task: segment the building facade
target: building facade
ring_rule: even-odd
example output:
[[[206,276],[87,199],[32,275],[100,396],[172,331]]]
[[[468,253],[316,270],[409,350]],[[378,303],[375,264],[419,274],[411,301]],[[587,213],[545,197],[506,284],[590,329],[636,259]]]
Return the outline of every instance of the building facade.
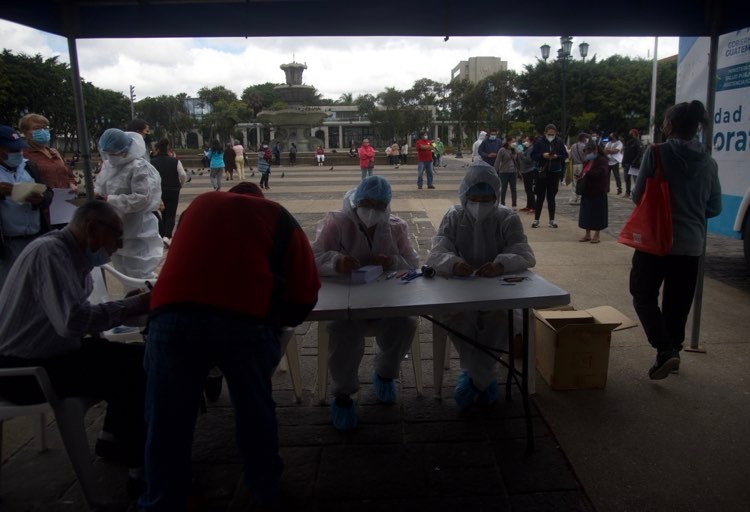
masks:
[[[497,57],[482,56],[478,57],[471,57],[467,60],[459,62],[453,69],[451,73],[451,79],[467,80],[473,83],[477,83],[487,77],[501,71],[507,71],[507,61],[504,61]]]

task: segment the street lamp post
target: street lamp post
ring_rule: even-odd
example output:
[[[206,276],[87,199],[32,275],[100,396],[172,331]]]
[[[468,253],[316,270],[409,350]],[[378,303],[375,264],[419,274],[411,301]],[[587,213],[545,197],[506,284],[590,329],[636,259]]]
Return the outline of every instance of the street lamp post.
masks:
[[[567,79],[567,66],[568,60],[572,58],[572,51],[573,36],[561,36],[560,39],[561,48],[557,52],[559,60],[561,64],[561,86],[562,90],[561,101],[561,133],[563,141],[566,141],[567,137],[566,85]],[[579,45],[579,51],[581,56],[584,61],[588,53],[589,44],[584,42]],[[550,50],[550,46],[544,43],[540,48],[544,62],[549,58]]]
[[[462,151],[462,103],[459,99],[456,104],[458,112],[458,142],[456,154],[456,158],[463,158]]]

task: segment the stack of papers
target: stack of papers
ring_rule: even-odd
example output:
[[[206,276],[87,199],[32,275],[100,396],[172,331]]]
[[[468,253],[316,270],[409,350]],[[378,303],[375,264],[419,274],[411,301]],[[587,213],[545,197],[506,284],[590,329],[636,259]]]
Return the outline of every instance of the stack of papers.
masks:
[[[383,269],[381,265],[369,265],[358,268],[352,271],[352,284],[364,284],[369,283],[376,280],[382,273]]]

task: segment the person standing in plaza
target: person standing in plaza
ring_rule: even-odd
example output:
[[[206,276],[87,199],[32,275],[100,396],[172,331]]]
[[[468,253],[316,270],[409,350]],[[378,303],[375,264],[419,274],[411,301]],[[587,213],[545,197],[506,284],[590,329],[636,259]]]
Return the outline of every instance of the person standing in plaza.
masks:
[[[629,169],[631,168],[641,152],[641,146],[640,133],[636,128],[632,128],[629,132],[629,137],[624,145],[622,161],[623,178],[625,182],[625,197],[630,197],[631,193],[631,186],[632,176]]]
[[[623,143],[619,140],[619,136],[615,131],[610,134],[609,140],[606,144],[604,150],[609,160],[609,172],[614,175],[617,188],[617,195],[622,194],[622,186],[620,174],[620,164],[623,159]],[[607,191],[609,194],[610,188],[608,183]]]
[[[261,189],[270,189],[269,182],[269,178],[271,171],[272,154],[271,150],[268,146],[268,143],[264,141],[259,149],[257,157],[257,166],[261,176],[259,185]]]
[[[494,167],[497,155],[503,143],[503,142],[498,136],[496,129],[490,129],[489,134],[485,140],[478,146],[478,154],[483,161]]]
[[[97,143],[104,164],[96,179],[94,191],[97,197],[112,205],[122,217],[123,227],[122,248],[112,256],[112,264],[119,272],[137,279],[152,279],[163,255],[163,240],[159,233],[157,217],[153,214],[159,207],[161,200],[161,179],[159,173],[144,157],[144,143],[142,137],[136,133],[111,128],[104,132]],[[223,155],[219,144],[219,159]]]
[[[296,164],[297,152],[297,147],[296,145],[293,141],[290,145],[289,152],[289,162],[290,166],[295,166]]]
[[[24,157],[35,164],[38,170],[41,181],[51,189],[69,188],[76,193],[78,189],[75,180],[75,176],[71,170],[66,164],[58,151],[50,146],[51,138],[48,119],[38,114],[28,114],[19,119],[19,129],[23,135],[28,146],[23,152]]]
[[[317,166],[322,167],[325,161],[325,150],[322,145],[319,145],[316,149],[315,154],[316,158]]]
[[[401,149],[399,144],[394,140],[391,146],[391,152],[392,164],[394,168],[399,169],[401,162],[401,157],[400,153]]]
[[[409,150],[409,146],[407,142],[405,141],[404,141],[401,146],[400,151],[400,164],[402,165],[406,165],[407,163],[407,159]]]
[[[153,138],[150,131],[150,126],[148,122],[143,119],[134,119],[129,122],[125,131],[130,132],[134,132],[138,134],[142,137],[145,147],[143,157],[146,161],[149,161],[153,148]]]
[[[170,250],[152,293],[149,332],[143,362],[147,377],[145,397],[146,437],[145,464],[146,490],[139,500],[139,506],[146,511],[187,511],[191,484],[191,456],[193,433],[206,378],[214,364],[221,370],[228,384],[235,416],[237,445],[242,459],[242,480],[260,507],[278,507],[283,462],[280,456],[278,426],[273,397],[272,375],[281,358],[280,333],[283,326],[298,326],[315,306],[320,283],[309,241],[294,217],[279,204],[254,195],[252,189],[241,184],[231,190],[247,189],[247,193],[227,192],[207,192],[195,198],[182,215]],[[214,265],[211,271],[195,272],[218,255],[230,255],[244,265]],[[236,224],[226,219],[240,219],[252,226],[263,227],[246,236],[238,236]]]
[[[443,166],[442,157],[445,151],[445,147],[443,143],[438,136],[432,144],[434,157],[433,162],[434,167],[439,167]]]
[[[44,211],[52,201],[53,193],[48,186],[44,193],[32,192],[20,201],[13,200],[13,189],[16,184],[25,183],[42,183],[35,165],[24,158],[23,151],[28,145],[12,127],[0,125],[0,287],[4,283],[14,262],[25,247],[41,234],[48,230],[47,220]]]
[[[533,214],[536,201],[534,194],[534,187],[537,174],[536,162],[530,156],[533,149],[534,137],[528,135],[523,142],[523,150],[519,157],[520,171],[523,182],[526,199],[526,206],[519,211]]]
[[[218,140],[214,139],[211,143],[207,156],[209,163],[209,171],[210,183],[214,191],[219,191],[221,188],[224,171],[224,153],[221,144]]]
[[[544,202],[546,197],[548,203],[549,227],[558,228],[555,218],[556,205],[555,200],[559,185],[563,178],[563,164],[568,156],[564,143],[557,135],[557,130],[554,124],[548,124],[545,128],[545,135],[536,140],[531,153],[531,157],[537,164],[538,171],[535,188],[536,202],[534,210],[535,219],[532,223],[532,228],[538,228]]]
[[[479,147],[486,138],[487,132],[483,130],[479,132],[477,140],[473,143],[472,148],[472,154],[471,163],[475,162],[481,159],[478,151]]]
[[[227,143],[225,146],[223,155],[224,173],[224,178],[229,181],[233,180],[233,176],[235,168],[235,152],[231,144]]]
[[[281,149],[279,141],[275,141],[273,147],[272,151],[273,159],[273,165],[278,166],[282,165],[281,164]]]
[[[501,181],[501,188],[500,201],[501,205],[505,206],[506,193],[510,186],[512,210],[517,211],[517,199],[516,180],[520,167],[519,156],[515,146],[515,137],[507,137],[496,158],[494,167]]]
[[[648,372],[650,380],[659,380],[668,377],[670,373],[679,369],[681,351],[685,336],[685,327],[697,284],[700,258],[704,251],[707,219],[719,215],[722,209],[721,187],[718,176],[718,166],[697,137],[699,130],[705,129],[709,122],[709,115],[701,101],[679,103],[669,108],[665,114],[662,129],[667,141],[657,146],[664,178],[668,184],[672,214],[673,241],[670,252],[663,257],[637,250],[633,254],[630,278],[630,292],[633,298],[633,305],[650,344],[657,352],[655,362]],[[654,146],[646,149],[632,195],[633,202],[637,204],[641,201],[647,180],[654,178],[656,165]],[[662,293],[661,308],[659,302],[660,289]]]
[[[585,189],[581,197],[578,224],[580,228],[585,230],[585,234],[578,240],[581,242],[600,243],[600,231],[608,227],[608,202],[606,188],[607,181],[609,176],[608,159],[600,145],[594,142],[588,142],[584,147],[584,159],[585,163],[580,174],[579,179],[585,179]]]
[[[245,180],[244,167],[245,159],[244,155],[246,150],[239,140],[234,140],[234,144],[232,148],[235,154],[235,164],[234,166],[237,172],[238,176],[238,180],[241,182]]]
[[[417,178],[417,183],[418,189],[422,189],[423,185],[423,176],[426,172],[427,178],[427,189],[434,189],[433,182],[433,163],[432,146],[427,132],[420,132],[419,138],[416,142],[416,147],[418,159]]]
[[[151,163],[160,175],[161,179],[161,200],[164,206],[160,228],[160,234],[165,245],[169,247],[174,229],[177,209],[179,201],[180,191],[186,180],[187,176],[181,162],[177,158],[170,156],[171,150],[168,139],[164,138],[156,144],[154,155],[151,159]]]
[[[372,175],[373,170],[375,163],[375,149],[370,144],[368,139],[364,138],[358,150],[359,163],[361,171],[361,179],[363,180],[367,177]]]
[[[390,184],[381,176],[370,176],[363,179],[358,186],[345,194],[341,210],[328,213],[318,225],[315,240],[312,245],[318,270],[321,276],[350,275],[353,270],[365,265],[382,265],[385,270],[415,269],[418,265],[418,255],[413,246],[404,220],[391,214],[389,206],[392,196]],[[409,350],[418,323],[412,316],[371,320],[341,320],[329,322],[329,364],[334,400],[331,405],[331,420],[336,429],[344,431],[354,429],[357,424],[355,404],[351,397],[359,388],[358,370],[364,353],[364,337],[368,328],[375,328],[376,342],[380,349],[376,357],[372,377],[377,400],[386,404],[394,404],[397,398],[396,380],[401,361]]]
[[[479,278],[494,278],[506,273],[519,272],[533,267],[536,263],[534,254],[528,242],[518,215],[509,209],[498,207],[500,181],[494,168],[483,162],[475,162],[468,166],[458,192],[460,203],[450,208],[443,218],[433,239],[430,254],[426,262],[442,275],[464,277],[475,275]],[[496,361],[491,355],[457,336],[449,334],[459,353],[461,370],[455,390],[456,405],[464,410],[476,402],[487,405],[497,401],[499,392],[495,371]],[[507,311],[471,311],[445,315],[440,319],[454,331],[490,349],[508,349]]]
[[[578,136],[577,142],[570,147],[570,158],[572,162],[572,178],[570,198],[568,202],[572,205],[576,205],[580,203],[580,197],[576,192],[576,184],[586,161],[584,151],[589,138],[589,134],[581,132]]]

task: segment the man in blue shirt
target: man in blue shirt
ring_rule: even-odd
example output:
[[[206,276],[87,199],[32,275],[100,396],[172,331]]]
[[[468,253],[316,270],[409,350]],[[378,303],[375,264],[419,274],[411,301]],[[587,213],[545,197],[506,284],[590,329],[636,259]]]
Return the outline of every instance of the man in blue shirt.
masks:
[[[490,129],[489,134],[485,140],[480,145],[477,152],[483,161],[494,167],[495,161],[498,153],[502,145],[502,139],[498,137],[497,129]]]
[[[41,211],[49,206],[52,198],[52,191],[44,186],[40,187],[44,192],[32,192],[19,195],[13,198],[13,188],[23,183],[41,183],[35,166],[23,157],[22,150],[29,146],[12,127],[0,125],[0,287],[4,283],[14,262],[23,249],[35,238],[47,229],[46,220]]]

